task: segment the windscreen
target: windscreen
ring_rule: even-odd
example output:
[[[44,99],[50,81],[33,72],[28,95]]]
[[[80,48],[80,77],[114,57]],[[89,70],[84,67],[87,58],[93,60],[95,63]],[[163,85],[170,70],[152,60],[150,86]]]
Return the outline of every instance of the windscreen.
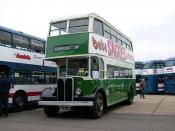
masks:
[[[67,21],[61,21],[63,22],[59,22],[51,24],[50,31],[49,37],[50,36],[55,36],[64,35],[66,33],[66,29]]]

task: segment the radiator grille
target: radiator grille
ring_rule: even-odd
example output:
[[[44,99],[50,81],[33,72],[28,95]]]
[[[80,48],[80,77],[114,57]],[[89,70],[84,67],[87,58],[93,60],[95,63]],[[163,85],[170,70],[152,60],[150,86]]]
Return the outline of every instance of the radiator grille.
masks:
[[[58,96],[57,94],[57,100],[60,101],[73,101],[73,89],[74,91],[73,84],[73,79],[71,78],[66,78],[68,79],[61,78],[63,79],[58,79],[57,86],[57,92]]]

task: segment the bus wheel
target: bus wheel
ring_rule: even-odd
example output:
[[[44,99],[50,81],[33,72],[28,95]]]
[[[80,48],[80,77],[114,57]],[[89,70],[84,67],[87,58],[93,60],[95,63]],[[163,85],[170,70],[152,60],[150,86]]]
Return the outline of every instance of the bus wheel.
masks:
[[[94,107],[93,105],[90,109],[90,111],[92,118],[98,118],[102,116],[104,109],[104,100],[103,96],[99,91],[96,95],[94,102]]]
[[[24,93],[20,92],[19,92],[17,93],[16,93],[13,99],[13,109],[16,111],[20,111],[25,109],[27,105],[27,97]]]
[[[134,95],[133,97],[133,91],[131,87],[128,89],[127,97],[129,98],[126,100],[126,104],[128,104],[128,105],[132,104],[133,100]]]
[[[49,117],[51,117],[56,116],[59,111],[59,107],[57,106],[44,106],[43,109],[45,114]]]

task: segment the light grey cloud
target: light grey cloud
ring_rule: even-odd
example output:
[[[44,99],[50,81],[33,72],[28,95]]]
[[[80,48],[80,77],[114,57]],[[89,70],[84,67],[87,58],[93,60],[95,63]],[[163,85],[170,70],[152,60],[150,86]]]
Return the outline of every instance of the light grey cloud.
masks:
[[[137,60],[141,60],[160,59],[164,59],[175,56],[175,15],[174,15],[164,23],[163,22],[161,26],[159,23],[157,26],[155,25],[140,27],[135,28],[137,29],[132,30],[132,32],[134,40],[135,53],[135,57]]]
[[[175,46],[175,36],[174,38],[175,30],[175,10],[174,6],[175,4],[174,0],[110,0],[106,1],[96,0],[90,0],[86,1],[78,0],[70,1],[72,0],[66,0],[62,1],[56,0],[0,0],[0,25],[4,26],[27,33],[46,39],[48,30],[49,22],[52,19],[67,16],[81,14],[85,14],[89,13],[94,12],[100,15],[120,30],[125,34],[130,37],[133,42],[134,46],[135,56],[136,60],[162,59],[169,58],[167,57],[175,56]]]

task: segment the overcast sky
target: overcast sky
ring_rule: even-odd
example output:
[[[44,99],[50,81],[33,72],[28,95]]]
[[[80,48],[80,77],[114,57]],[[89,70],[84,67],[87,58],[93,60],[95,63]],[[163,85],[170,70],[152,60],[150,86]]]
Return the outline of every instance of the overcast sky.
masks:
[[[96,13],[104,18],[118,29],[131,38],[134,48],[135,60],[144,61],[155,59],[164,59],[175,56],[175,0],[0,0],[0,25],[3,26],[20,31],[33,35],[46,39],[48,31],[49,21],[52,19],[68,16],[75,15],[92,13]]]

